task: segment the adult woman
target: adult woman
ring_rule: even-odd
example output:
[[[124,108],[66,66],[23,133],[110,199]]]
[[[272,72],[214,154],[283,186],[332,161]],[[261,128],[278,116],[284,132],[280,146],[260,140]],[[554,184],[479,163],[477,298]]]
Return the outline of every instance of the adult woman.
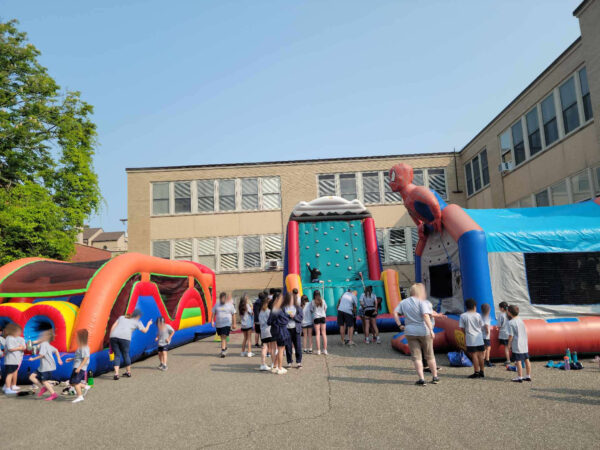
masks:
[[[321,355],[321,347],[320,336],[322,336],[323,342],[323,354],[327,355],[327,346],[326,323],[326,315],[327,305],[323,300],[320,291],[316,290],[313,294],[313,300],[311,304],[311,311],[313,316],[313,320],[316,339],[317,351],[317,355]]]
[[[126,367],[126,372],[125,376],[131,377],[131,361],[129,351],[133,331],[137,329],[146,334],[153,321],[150,319],[145,327],[143,325],[140,320],[142,313],[139,309],[135,309],[131,314],[127,314],[118,318],[111,327],[110,336],[110,346],[114,354],[114,380],[119,380],[119,369],[122,358]]]
[[[376,322],[377,312],[377,299],[375,295],[372,291],[372,286],[366,286],[365,290],[360,299],[360,305],[363,312],[363,324],[365,336],[365,343],[369,344],[371,342],[369,336],[371,331],[373,334],[374,340],[377,344],[381,343],[379,332]]]

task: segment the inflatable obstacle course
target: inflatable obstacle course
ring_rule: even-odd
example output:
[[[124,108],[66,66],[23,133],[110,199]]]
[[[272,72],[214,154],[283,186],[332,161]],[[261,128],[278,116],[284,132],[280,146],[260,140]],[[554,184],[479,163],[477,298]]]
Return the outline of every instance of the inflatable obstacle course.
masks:
[[[108,346],[110,328],[119,316],[140,308],[143,322],[161,317],[176,330],[171,343],[176,346],[215,332],[210,323],[210,315],[216,294],[214,272],[206,267],[196,263],[184,261],[171,261],[129,252],[109,260],[78,263],[68,263],[37,258],[21,259],[0,267],[0,328],[11,322],[19,324],[27,341],[35,341],[44,330],[53,329],[55,333],[54,346],[67,357],[76,350],[76,332],[80,329],[88,329],[91,354],[90,369],[95,375],[111,369]],[[157,351],[156,326],[153,324],[147,334],[135,330],[131,347],[131,356],[134,361]],[[30,363],[27,354],[19,371],[19,379],[24,379],[37,368],[38,362]],[[64,364],[55,371],[56,379],[68,379],[72,365]]]

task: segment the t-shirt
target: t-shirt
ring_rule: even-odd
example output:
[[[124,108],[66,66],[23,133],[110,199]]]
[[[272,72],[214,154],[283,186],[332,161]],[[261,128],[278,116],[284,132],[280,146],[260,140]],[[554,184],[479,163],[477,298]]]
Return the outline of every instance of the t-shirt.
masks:
[[[174,329],[169,324],[165,324],[164,328],[158,330],[158,345],[163,347],[167,345],[167,341],[172,334],[174,333]]]
[[[261,339],[268,338],[272,337],[271,332],[271,327],[267,322],[271,312],[269,309],[267,309],[263,311],[260,311],[259,316],[259,321],[261,333]]]
[[[310,303],[311,307],[311,311],[313,316],[313,322],[315,318],[316,319],[321,318],[325,318],[326,316],[327,305],[323,300],[322,305],[323,306],[315,306],[314,301]]]
[[[214,306],[213,311],[213,316],[215,323],[215,328],[220,328],[230,326],[232,325],[232,317],[236,312],[235,306],[230,302],[223,304],[219,302]]]
[[[356,296],[350,292],[345,292],[342,296],[339,303],[338,310],[344,312],[348,314],[354,314],[354,309],[357,305],[357,301]]]
[[[508,335],[513,337],[511,348],[513,353],[528,353],[528,339],[526,329],[523,321],[519,317],[515,317],[509,321],[508,330]]]
[[[484,339],[490,340],[491,328],[491,318],[488,313],[488,315],[486,316],[482,316],[482,319],[484,323],[484,325],[487,325],[487,334],[485,331],[483,327],[482,328],[482,332],[484,335]]]
[[[304,307],[303,310],[303,315],[302,326],[308,326],[313,324],[312,302],[307,302]]]
[[[465,331],[466,346],[483,346],[484,344],[482,331],[484,324],[483,320],[480,314],[476,312],[466,312],[460,315],[459,327],[464,329]]]
[[[253,313],[252,311],[248,310],[241,318],[241,327],[244,329],[248,329],[253,327],[254,320]]]
[[[27,345],[23,337],[7,336],[6,339],[6,348],[5,365],[20,365],[24,355],[24,351],[9,351],[9,350]]]
[[[293,329],[296,327],[296,323],[293,318],[296,314],[296,307],[292,305],[293,306],[287,306],[284,308],[284,312],[290,319],[290,320],[287,325],[288,330],[289,329]]]
[[[410,297],[400,301],[394,311],[400,315],[404,315],[405,335],[410,336],[427,336],[429,333],[424,321],[423,315],[432,313],[429,302],[423,301],[414,297]]]
[[[360,304],[362,307],[364,311],[368,311],[376,309],[376,303],[377,299],[375,295],[373,293],[369,296],[367,296],[363,293],[360,298]]]
[[[58,350],[50,344],[45,341],[40,344],[38,354],[42,356],[38,370],[41,372],[51,372],[56,370],[56,363],[54,358],[54,354],[58,354]]]
[[[139,319],[128,318],[124,316],[120,316],[117,320],[117,324],[110,334],[110,338],[117,338],[131,341],[132,337],[132,332],[136,329],[143,330],[144,327]]]
[[[77,349],[74,355],[73,360],[73,368],[74,370],[78,368],[85,358],[89,358],[88,359],[85,365],[81,367],[82,372],[83,371],[87,370],[89,364],[90,350],[88,346],[84,346]]]
[[[509,334],[508,333],[509,320],[507,314],[504,312],[502,312],[499,319],[499,339],[508,339]]]

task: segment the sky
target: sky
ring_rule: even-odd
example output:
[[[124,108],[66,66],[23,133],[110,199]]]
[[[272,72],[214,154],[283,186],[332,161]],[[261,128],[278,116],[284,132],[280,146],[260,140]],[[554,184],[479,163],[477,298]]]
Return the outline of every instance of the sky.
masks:
[[[291,0],[197,0],[193,1],[115,0],[92,2],[76,0],[0,0],[0,20],[17,19],[31,41],[42,53],[41,62],[62,88],[81,91],[83,99],[94,106],[99,142],[94,162],[105,202],[89,223],[111,231],[125,229],[119,219],[127,217],[126,167],[207,164],[451,151],[459,150],[580,35],[578,20],[571,14],[581,0],[477,1]]]

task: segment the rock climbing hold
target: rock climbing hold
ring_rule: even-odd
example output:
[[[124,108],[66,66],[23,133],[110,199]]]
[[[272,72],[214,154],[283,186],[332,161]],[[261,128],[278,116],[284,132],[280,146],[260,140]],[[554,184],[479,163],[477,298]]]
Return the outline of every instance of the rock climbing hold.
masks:
[[[349,265],[348,270],[352,270],[352,267],[350,266]]]
[[[330,266],[332,264],[329,262],[328,261],[327,266]]]
[[[355,247],[354,250],[355,252],[359,250]]]
[[[339,253],[339,250],[337,248],[335,252],[338,253]]]
[[[347,259],[350,257],[347,255],[344,256],[346,260]]]
[[[326,231],[322,234],[327,235],[328,233]]]
[[[356,236],[358,236],[358,233],[356,232],[353,234]]]
[[[318,253],[317,252],[316,257],[320,257],[320,254]]]
[[[330,248],[326,248],[326,251],[330,251]]]
[[[319,240],[317,239],[316,238],[315,243],[319,243]]]
[[[358,262],[362,262],[362,259],[360,258],[358,258]]]
[[[339,263],[338,265],[337,262],[335,266],[338,267],[339,267]]]

